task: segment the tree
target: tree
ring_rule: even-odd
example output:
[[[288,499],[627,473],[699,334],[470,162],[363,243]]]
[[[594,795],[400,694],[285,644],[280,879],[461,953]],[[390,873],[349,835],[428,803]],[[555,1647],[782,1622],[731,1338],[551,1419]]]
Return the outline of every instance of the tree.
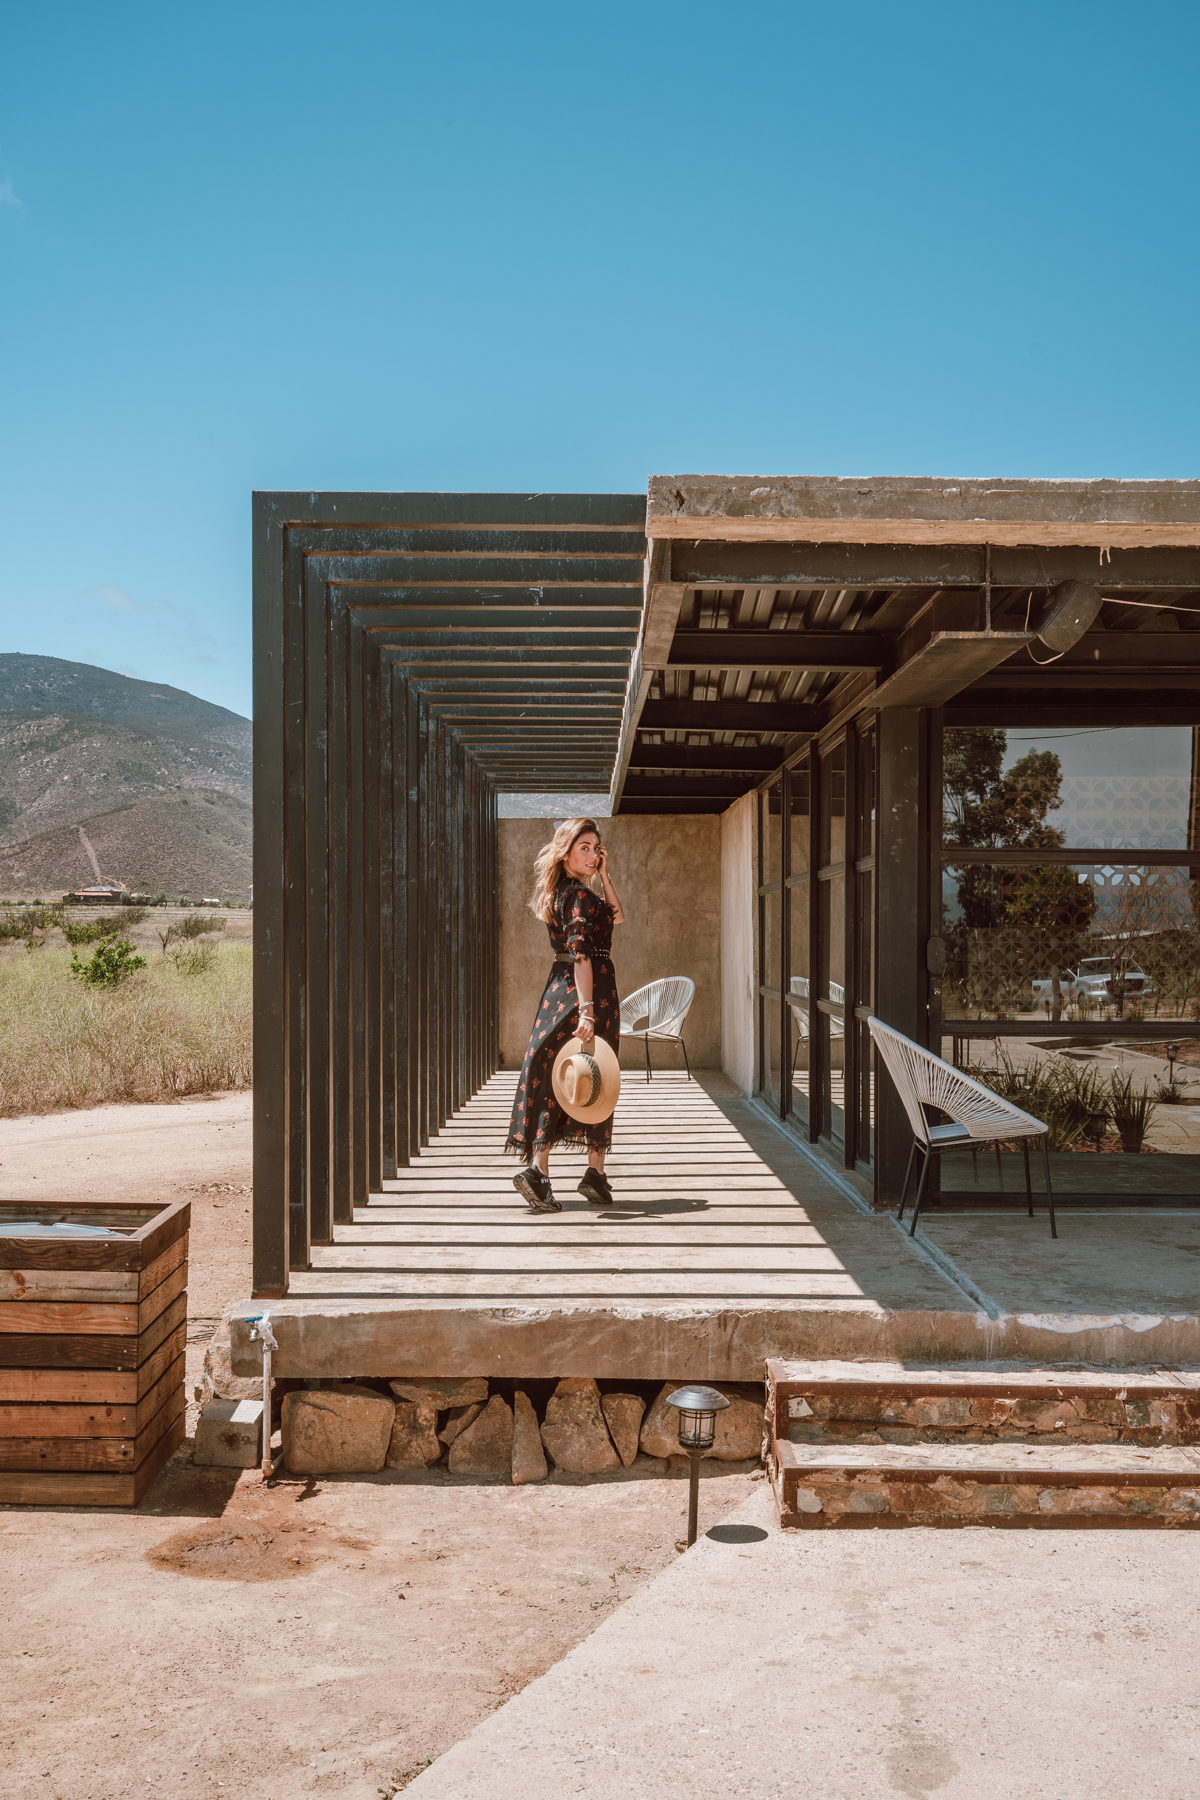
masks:
[[[1068,865],[1047,863],[1027,869],[996,864],[970,865],[955,872],[959,918],[946,926],[947,978],[965,1005],[1002,1014],[1033,1002],[1029,989],[1033,978],[1050,977],[1054,1018],[1061,1018],[1061,972],[1085,951],[1095,907],[1095,890]],[[943,748],[944,844],[974,849],[1063,848],[1065,835],[1046,821],[1061,799],[1062,763],[1055,752],[1032,750],[1004,770],[1008,733],[1000,728],[979,727],[947,730]]]

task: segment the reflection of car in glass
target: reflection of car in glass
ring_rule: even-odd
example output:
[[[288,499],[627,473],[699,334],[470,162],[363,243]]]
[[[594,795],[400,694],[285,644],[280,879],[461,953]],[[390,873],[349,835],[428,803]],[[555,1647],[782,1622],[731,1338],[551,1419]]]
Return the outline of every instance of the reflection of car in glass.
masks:
[[[1123,985],[1113,959],[1100,957],[1081,960],[1077,971],[1062,969],[1060,977],[1060,988],[1063,999],[1086,998],[1097,1002],[1116,998],[1148,997],[1156,993],[1153,984],[1136,962],[1125,963]],[[1051,977],[1035,978],[1032,984],[1035,999],[1048,1002],[1054,997]]]

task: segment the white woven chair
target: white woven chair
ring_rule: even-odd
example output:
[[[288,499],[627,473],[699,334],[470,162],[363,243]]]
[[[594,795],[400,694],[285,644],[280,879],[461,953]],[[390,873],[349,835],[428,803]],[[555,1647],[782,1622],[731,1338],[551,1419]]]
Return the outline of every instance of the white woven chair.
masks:
[[[868,1024],[875,1047],[888,1070],[915,1133],[896,1218],[903,1218],[913,1160],[920,1149],[923,1161],[909,1232],[914,1236],[933,1151],[957,1147],[977,1147],[980,1143],[1019,1140],[1023,1151],[1029,1217],[1034,1212],[1029,1163],[1029,1139],[1040,1136],[1043,1153],[1051,1235],[1057,1237],[1049,1159],[1047,1125],[873,1017]],[[929,1124],[925,1110],[929,1106],[949,1115],[950,1124]]]
[[[657,980],[635,991],[620,1002],[620,1028],[622,1037],[639,1037],[644,1041],[646,1062],[646,1080],[652,1079],[650,1038],[678,1043],[683,1051],[686,1072],[690,1081],[690,1068],[682,1028],[695,995],[695,983],[691,978],[676,976]]]

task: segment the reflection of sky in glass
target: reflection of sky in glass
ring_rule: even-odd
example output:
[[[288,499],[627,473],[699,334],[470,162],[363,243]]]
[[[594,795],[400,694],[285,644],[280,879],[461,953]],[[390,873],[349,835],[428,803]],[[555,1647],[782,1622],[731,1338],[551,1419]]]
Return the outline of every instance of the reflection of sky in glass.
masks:
[[[1187,848],[1193,753],[1193,730],[1189,726],[1079,730],[1008,731],[1005,769],[1031,750],[1050,750],[1059,756],[1063,771],[1061,807],[1047,816],[1047,824],[1065,832],[1067,847]]]

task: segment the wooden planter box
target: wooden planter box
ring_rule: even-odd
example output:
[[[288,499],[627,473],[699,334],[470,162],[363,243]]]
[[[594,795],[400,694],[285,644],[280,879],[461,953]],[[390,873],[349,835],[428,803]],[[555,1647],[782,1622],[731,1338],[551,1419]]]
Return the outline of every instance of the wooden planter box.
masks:
[[[135,1506],[184,1436],[187,1255],[190,1208],[187,1202],[165,1207],[130,1202],[0,1203],[0,1503]],[[22,1221],[103,1227],[121,1235],[105,1238],[60,1232],[50,1235],[12,1233],[7,1226]]]

